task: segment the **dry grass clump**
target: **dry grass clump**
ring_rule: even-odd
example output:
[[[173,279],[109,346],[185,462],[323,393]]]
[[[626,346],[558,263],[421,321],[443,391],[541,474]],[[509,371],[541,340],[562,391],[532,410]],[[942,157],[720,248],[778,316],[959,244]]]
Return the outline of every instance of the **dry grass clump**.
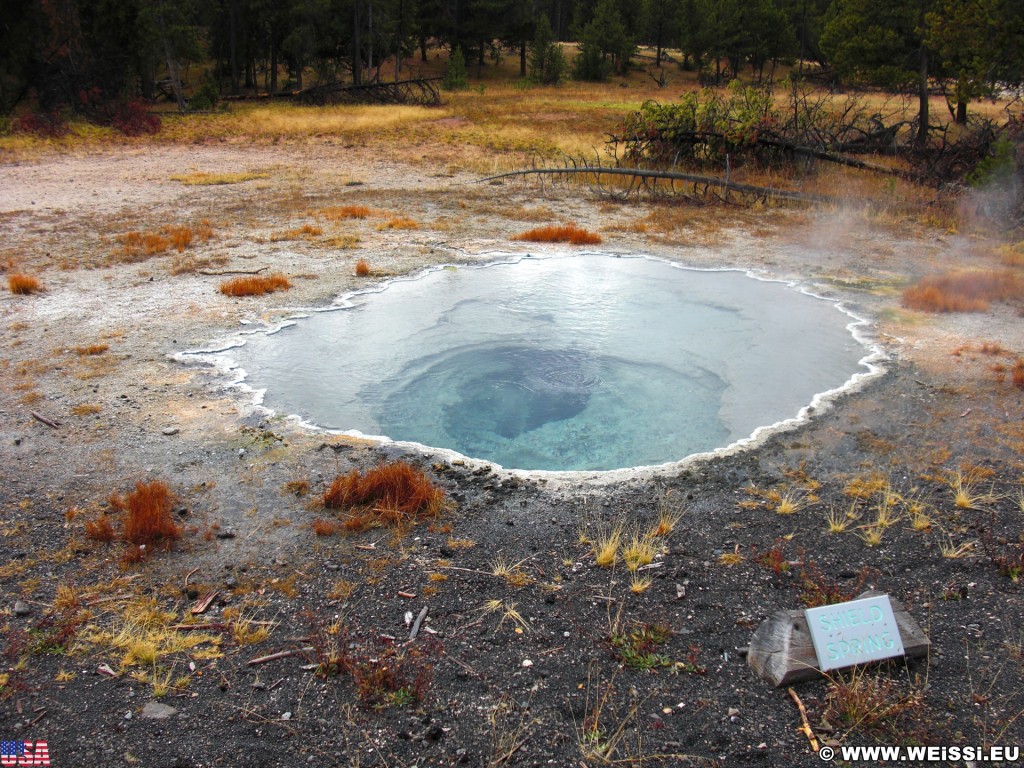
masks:
[[[209,241],[213,236],[213,229],[208,220],[204,220],[196,225],[173,225],[165,227],[157,232],[147,232],[131,231],[117,238],[122,247],[113,255],[123,261],[135,261],[163,253],[173,248],[180,254],[197,243]]]
[[[12,294],[23,295],[28,295],[42,291],[43,287],[39,280],[33,276],[22,273],[13,273],[8,276],[8,283],[9,289]]]
[[[902,299],[903,305],[909,308],[930,312],[981,312],[987,310],[991,301],[1009,301],[1024,298],[1024,283],[1019,274],[1011,270],[971,270],[954,272],[926,277],[904,291]]]
[[[315,519],[312,524],[312,528],[316,536],[321,537],[326,537],[335,535],[338,531],[338,526],[337,521],[321,519]]]
[[[355,266],[355,276],[364,277],[371,275],[371,271],[369,263],[364,259],[359,259]]]
[[[102,516],[96,519],[88,521],[84,523],[84,530],[87,537],[94,540],[107,543],[112,542],[116,537],[116,531],[108,516]]]
[[[394,229],[399,230],[411,230],[419,228],[419,224],[414,220],[407,217],[400,216],[391,218],[377,225],[376,229],[381,231]]]
[[[100,355],[109,350],[109,345],[104,343],[99,343],[81,347],[75,347],[75,353],[79,356],[95,356]]]
[[[363,205],[345,205],[325,208],[319,211],[319,215],[328,220],[333,221],[338,221],[350,219],[365,219],[373,213],[372,209]]]
[[[323,503],[326,508],[348,510],[350,516],[342,525],[347,531],[358,531],[385,525],[395,526],[421,519],[438,516],[444,504],[445,492],[434,485],[424,472],[406,462],[383,463],[363,474],[355,469],[345,475],[339,475],[324,494]]]
[[[314,238],[323,235],[323,229],[318,226],[310,224],[304,224],[303,226],[280,232],[271,234],[270,238],[271,242],[277,242],[290,240]]]
[[[115,493],[108,499],[112,508],[127,515],[124,525],[123,538],[126,542],[136,545],[141,551],[144,546],[148,550],[155,545],[170,546],[181,534],[182,528],[176,524],[172,516],[174,496],[163,481],[155,480],[148,483],[137,482],[135,489],[125,497]]]
[[[574,224],[565,225],[550,225],[533,229],[511,238],[514,240],[532,242],[567,242],[574,245],[598,244],[602,242],[601,236],[581,228]]]
[[[253,276],[239,277],[226,281],[220,285],[219,290],[223,295],[235,297],[257,296],[281,290],[288,290],[291,286],[290,280],[280,274],[265,276]]]

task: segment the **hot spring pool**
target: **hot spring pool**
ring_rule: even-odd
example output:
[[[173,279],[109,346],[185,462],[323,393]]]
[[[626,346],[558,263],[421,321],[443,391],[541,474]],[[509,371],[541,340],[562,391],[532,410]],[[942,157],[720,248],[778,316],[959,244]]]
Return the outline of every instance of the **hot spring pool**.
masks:
[[[761,428],[796,418],[818,396],[845,386],[867,372],[869,351],[852,333],[857,320],[834,304],[781,283],[758,280],[736,271],[695,271],[650,258],[593,255],[510,259],[486,265],[439,268],[346,297],[344,308],[314,313],[274,332],[249,334],[244,343],[224,352],[247,386],[260,393],[267,408],[296,416],[318,427],[447,449],[511,469],[567,471],[604,470],[665,464],[748,439]]]

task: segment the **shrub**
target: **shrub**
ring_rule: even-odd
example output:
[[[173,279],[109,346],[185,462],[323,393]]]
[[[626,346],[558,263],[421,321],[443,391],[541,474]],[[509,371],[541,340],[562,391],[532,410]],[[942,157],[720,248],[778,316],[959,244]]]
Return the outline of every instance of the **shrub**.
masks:
[[[8,283],[9,289],[12,294],[27,295],[42,291],[42,286],[38,279],[32,276],[21,273],[13,273],[8,276]]]
[[[371,272],[369,264],[365,259],[359,259],[355,266],[355,272],[356,276],[363,277],[369,276]]]
[[[452,52],[450,57],[448,66],[442,82],[442,85],[445,90],[465,90],[468,86],[468,76],[464,56],[460,47],[456,47]]]
[[[158,544],[168,547],[181,535],[182,529],[173,521],[172,508],[174,497],[167,485],[161,481],[155,480],[148,483],[137,482],[135,490],[124,497],[114,493],[109,499],[109,503],[116,510],[128,514],[124,524],[123,536],[124,540],[139,547],[149,548]]]
[[[289,280],[282,275],[277,274],[264,277],[251,276],[235,278],[222,283],[219,288],[221,293],[228,296],[238,297],[262,295],[280,290],[287,290],[292,286]]]
[[[602,238],[598,234],[587,231],[573,224],[566,225],[551,225],[530,230],[512,238],[518,241],[541,242],[567,242],[574,245],[589,244],[598,244],[602,242]]]
[[[55,109],[47,113],[35,112],[26,114],[12,120],[11,127],[13,132],[27,134],[43,138],[58,138],[67,134],[69,129],[63,115]]]
[[[437,515],[441,511],[445,497],[444,491],[436,487],[423,471],[405,462],[383,463],[363,474],[354,469],[346,475],[339,475],[324,495],[323,502],[325,507],[333,509],[347,509],[355,512],[345,526],[348,530],[361,530],[380,525],[395,525]]]
[[[220,92],[215,80],[212,78],[206,78],[189,100],[189,107],[190,111],[194,111],[211,110],[215,108],[220,100]]]
[[[908,308],[931,312],[984,312],[994,300],[1012,300],[1024,297],[1024,283],[1018,274],[1010,270],[974,270],[948,273],[926,277],[904,291],[901,302]]]
[[[162,126],[160,118],[156,115],[149,113],[145,104],[137,100],[120,104],[115,110],[111,118],[111,125],[127,136],[138,136],[158,133]]]

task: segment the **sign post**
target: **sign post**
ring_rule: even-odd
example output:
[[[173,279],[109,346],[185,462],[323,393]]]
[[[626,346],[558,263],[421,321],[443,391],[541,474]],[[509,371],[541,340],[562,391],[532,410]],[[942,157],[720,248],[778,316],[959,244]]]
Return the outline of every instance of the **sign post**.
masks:
[[[806,610],[778,611],[762,622],[754,634],[747,653],[748,664],[758,676],[779,687],[819,677],[829,670],[896,656],[915,658],[927,655],[931,643],[920,627],[899,602],[879,592],[869,591],[848,602]]]
[[[805,616],[821,672],[904,655],[904,649],[898,626],[888,596],[883,595],[804,610]]]

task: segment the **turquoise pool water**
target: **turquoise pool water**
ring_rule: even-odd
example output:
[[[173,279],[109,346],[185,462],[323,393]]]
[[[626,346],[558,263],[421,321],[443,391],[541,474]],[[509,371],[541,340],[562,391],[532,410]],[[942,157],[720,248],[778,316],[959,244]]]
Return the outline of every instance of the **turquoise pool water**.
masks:
[[[262,393],[264,405],[321,427],[453,450],[463,455],[522,470],[606,470],[669,463],[749,438],[757,429],[796,417],[820,393],[839,388],[865,369],[866,347],[851,334],[852,317],[831,303],[777,282],[758,280],[736,271],[695,271],[650,258],[591,255],[513,259],[482,266],[437,269],[347,298],[345,308],[311,314],[273,333],[254,334],[226,354],[245,373],[244,384]]]

